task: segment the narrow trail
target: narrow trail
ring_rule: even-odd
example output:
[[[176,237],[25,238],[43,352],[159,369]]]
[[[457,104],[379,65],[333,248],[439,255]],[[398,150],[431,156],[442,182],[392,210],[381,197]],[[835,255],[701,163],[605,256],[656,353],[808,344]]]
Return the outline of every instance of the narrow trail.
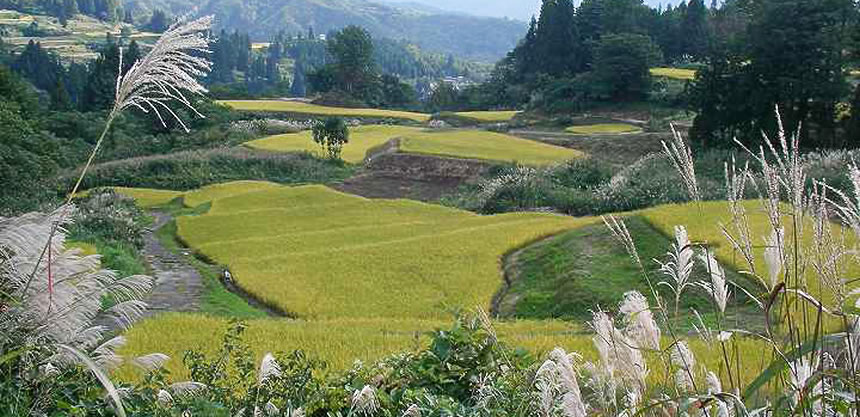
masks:
[[[152,212],[155,220],[151,228],[144,237],[145,245],[142,253],[150,266],[152,276],[156,279],[155,286],[146,301],[150,305],[145,315],[150,316],[165,312],[194,312],[200,310],[200,304],[204,291],[203,278],[198,271],[183,258],[184,254],[177,254],[162,245],[156,235],[157,231],[174,219],[171,215],[161,212]]]

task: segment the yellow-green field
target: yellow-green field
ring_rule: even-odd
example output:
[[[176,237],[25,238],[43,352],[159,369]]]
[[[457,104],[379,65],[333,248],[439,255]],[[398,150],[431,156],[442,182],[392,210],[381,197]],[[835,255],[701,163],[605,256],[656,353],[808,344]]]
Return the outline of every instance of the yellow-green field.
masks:
[[[179,236],[199,252],[218,263],[229,267],[238,285],[263,301],[304,318],[390,318],[435,319],[448,317],[449,308],[486,306],[500,285],[499,262],[503,254],[537,239],[580,225],[594,223],[594,218],[579,219],[547,214],[514,214],[482,216],[445,207],[406,200],[370,200],[337,192],[322,186],[281,187],[216,199],[209,214],[177,218]]]
[[[403,138],[400,148],[403,152],[493,161],[510,162],[534,166],[549,165],[583,157],[583,153],[576,150],[555,146],[503,134],[480,130],[445,130],[441,131],[424,131],[409,135]]]
[[[246,181],[212,186],[184,194],[188,206],[212,202],[208,214],[178,217],[178,234],[197,251],[230,268],[238,285],[255,296],[302,318],[251,320],[244,336],[258,358],[267,352],[288,352],[297,348],[329,363],[334,371],[345,369],[356,360],[372,361],[396,352],[413,351],[426,345],[428,331],[450,327],[452,310],[486,307],[501,284],[501,256],[547,235],[601,221],[595,218],[575,218],[543,214],[513,214],[486,216],[405,200],[370,200],[334,191],[322,186],[287,187],[269,183]],[[129,343],[120,353],[129,357],[157,351],[172,356],[167,366],[179,381],[188,374],[181,366],[182,353],[190,348],[215,353],[228,320],[201,315],[176,313],[157,316],[135,326],[127,335]],[[590,334],[577,326],[555,321],[497,322],[500,339],[511,346],[522,347],[539,356],[556,346],[582,354],[587,360],[596,358]],[[724,218],[725,202],[663,206],[638,212],[666,234],[678,223],[688,226],[692,240],[722,241],[713,218]],[[744,368],[743,381],[750,381],[769,360],[769,351],[753,340],[738,339],[741,351],[762,353]],[[696,339],[690,342],[700,361],[712,370],[720,369],[721,356]],[[726,264],[737,265],[724,245],[717,252]],[[754,230],[764,229],[767,220],[756,212]],[[651,378],[665,378],[653,357]],[[135,378],[133,370],[120,371],[121,378]],[[152,190],[132,194],[148,198]]]
[[[401,119],[419,122],[425,122],[429,120],[430,116],[426,114],[412,112],[374,109],[361,109],[330,107],[301,102],[270,100],[224,100],[219,103],[240,111],[280,112],[305,115],[322,116],[336,116],[366,118],[384,118]]]
[[[139,206],[145,208],[149,208],[166,205],[173,200],[182,196],[182,192],[166,190],[116,187],[112,187],[116,192],[131,198],[134,198]]]
[[[458,112],[454,115],[468,119],[484,123],[491,123],[506,122],[511,120],[521,112],[518,111],[472,111],[468,112]]]
[[[399,149],[403,152],[462,158],[518,163],[528,165],[549,165],[584,156],[581,152],[502,134],[480,130],[427,130],[418,128],[401,126],[361,126],[350,130],[350,142],[344,147],[342,157],[346,162],[357,163],[362,162],[370,150],[378,147],[395,138],[401,139]],[[310,132],[274,136],[247,142],[246,146],[256,149],[283,152],[295,152],[299,151],[320,152],[319,146],[314,143]]]
[[[677,68],[669,68],[661,67],[659,68],[651,68],[650,71],[651,75],[657,77],[662,77],[679,80],[694,80],[696,75],[696,71],[694,70]]]
[[[580,135],[619,134],[641,133],[642,129],[633,125],[618,123],[607,123],[605,124],[584,125],[568,127],[565,131],[568,133]]]
[[[247,322],[248,326],[243,336],[259,361],[265,353],[288,353],[300,348],[313,358],[325,361],[334,372],[348,369],[357,360],[369,363],[395,353],[413,352],[426,347],[429,340],[428,332],[450,329],[453,320],[348,319],[317,321],[300,321],[284,319],[260,319]],[[146,320],[134,326],[126,335],[129,343],[118,352],[125,357],[134,357],[155,352],[167,354],[171,359],[165,364],[175,382],[188,379],[188,370],[183,367],[182,358],[185,351],[193,349],[213,356],[220,346],[222,336],[228,327],[228,320],[195,314],[170,313]],[[593,335],[569,323],[557,321],[515,321],[494,323],[500,342],[512,347],[525,349],[539,358],[556,347],[581,354],[584,360],[595,361],[598,356],[593,344]],[[762,343],[752,339],[737,338],[739,351],[760,353],[745,355],[744,359],[756,362],[744,364],[741,380],[748,383],[761,371],[761,364],[769,361],[769,349],[763,348]],[[689,343],[695,354],[698,363],[716,372],[722,368],[722,357],[715,346],[709,346],[699,339],[690,339]],[[656,356],[650,353],[647,357],[650,369],[649,380],[661,381],[667,377]],[[136,369],[125,367],[117,372],[120,379],[133,380],[142,376]],[[705,376],[697,373],[697,380]],[[664,347],[671,343],[667,338]]]
[[[71,241],[67,241],[65,244],[66,249],[79,249],[82,256],[87,256],[94,255],[98,254],[98,250],[96,246],[90,243],[84,242]]]

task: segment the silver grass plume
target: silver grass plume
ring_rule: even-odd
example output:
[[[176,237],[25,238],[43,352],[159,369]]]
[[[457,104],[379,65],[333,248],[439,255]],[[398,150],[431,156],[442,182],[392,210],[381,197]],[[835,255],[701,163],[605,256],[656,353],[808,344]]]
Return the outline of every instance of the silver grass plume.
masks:
[[[752,234],[748,217],[743,203],[746,193],[746,184],[752,177],[748,161],[742,170],[738,170],[736,162],[733,155],[730,166],[727,162],[725,168],[727,199],[732,220],[731,224],[734,229],[730,231],[726,225],[721,225],[722,232],[734,249],[742,255],[750,271],[754,274],[756,273],[755,258],[753,251]]]
[[[694,367],[696,363],[694,355],[685,341],[678,341],[672,348],[670,355],[672,364],[678,368],[675,373],[675,378],[676,386],[680,392],[690,392],[694,390],[695,386],[693,378]]]
[[[713,300],[721,313],[725,313],[726,308],[729,296],[729,290],[727,281],[723,270],[716,259],[712,251],[706,249],[700,255],[700,259],[706,266],[709,277],[709,281],[705,281],[699,282],[699,286],[704,289]]]
[[[625,315],[625,332],[630,339],[635,343],[637,348],[641,349],[660,350],[660,344],[661,332],[655,321],[647,300],[642,294],[637,291],[630,291],[624,294],[624,298],[619,307],[619,311]]]
[[[187,131],[189,130],[181,118],[170,108],[169,103],[174,101],[180,103],[200,117],[205,117],[197,111],[186,96],[186,92],[201,95],[207,91],[197,80],[211,71],[212,64],[205,56],[210,53],[209,47],[210,39],[204,34],[212,28],[213,16],[206,16],[190,22],[179,21],[164,32],[147,55],[132,65],[128,72],[117,78],[114,111],[119,112],[130,107],[135,107],[146,113],[152,111],[164,125],[163,111],[169,114]]]
[[[351,401],[351,409],[361,414],[368,415],[375,413],[380,407],[376,394],[375,389],[369,385],[365,385],[361,390],[357,390],[353,393]]]
[[[420,417],[422,416],[421,411],[418,405],[416,404],[412,404],[402,413],[401,417]]]
[[[660,266],[660,270],[670,281],[665,280],[658,283],[669,288],[673,293],[675,297],[675,314],[677,315],[681,297],[685,289],[694,284],[689,280],[694,266],[694,252],[685,226],[675,226],[675,242],[672,244],[671,249],[667,254],[669,260],[665,263],[655,260]]]
[[[669,158],[680,175],[690,197],[694,201],[701,201],[701,196],[697,181],[692,153],[691,149],[680,133],[675,129],[673,124],[671,127],[674,139],[667,144],[664,140],[662,143],[664,150],[664,154]]]
[[[277,361],[271,353],[267,353],[262,360],[261,363],[258,375],[258,383],[263,384],[273,378],[278,378],[281,374],[281,370],[280,366]]]
[[[611,232],[618,242],[622,244],[628,253],[629,256],[642,268],[644,268],[632,237],[629,232],[623,219],[617,217],[613,215],[609,215],[607,216],[601,216],[604,223]]]
[[[642,353],[629,338],[616,328],[606,312],[599,311],[593,313],[593,318],[590,324],[596,334],[593,339],[594,344],[599,355],[602,373],[610,377],[616,377],[626,385],[629,390],[642,393],[646,385],[645,381],[648,373],[648,369]]]
[[[765,248],[763,256],[768,274],[768,280],[764,282],[768,290],[771,291],[780,283],[784,262],[784,248],[785,230],[781,229],[773,229],[770,235],[765,240]]]

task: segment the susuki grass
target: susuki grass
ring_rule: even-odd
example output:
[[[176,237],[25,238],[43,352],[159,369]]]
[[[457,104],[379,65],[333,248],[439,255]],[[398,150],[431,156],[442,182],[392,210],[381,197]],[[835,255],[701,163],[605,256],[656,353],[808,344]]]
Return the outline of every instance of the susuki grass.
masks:
[[[343,148],[342,158],[349,163],[360,163],[368,156],[368,152],[383,145],[393,139],[400,139],[400,152],[504,162],[515,162],[526,165],[549,165],[585,156],[581,152],[497,133],[478,130],[450,130],[434,131],[402,126],[361,126],[351,130],[349,143]],[[313,143],[310,132],[274,136],[249,142],[245,145],[256,149],[283,152],[297,152],[301,151],[320,152],[320,148]]]
[[[269,100],[226,100],[219,103],[240,111],[273,112],[317,116],[335,116],[380,119],[400,119],[418,122],[425,122],[429,120],[430,116],[426,114],[401,111],[370,109],[364,109],[342,108],[323,106],[300,102]]]

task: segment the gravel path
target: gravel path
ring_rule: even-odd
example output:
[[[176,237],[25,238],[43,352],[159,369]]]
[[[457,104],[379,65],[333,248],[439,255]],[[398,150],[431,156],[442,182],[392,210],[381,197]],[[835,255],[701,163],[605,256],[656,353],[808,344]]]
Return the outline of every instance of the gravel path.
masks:
[[[157,280],[155,287],[146,302],[150,305],[145,315],[149,316],[164,312],[192,312],[200,310],[200,303],[204,289],[203,279],[199,272],[185,260],[183,256],[193,256],[185,252],[177,254],[164,247],[154,233],[173,219],[171,215],[160,212],[154,212],[155,221],[150,230],[146,233],[143,254],[152,269],[151,275]]]

